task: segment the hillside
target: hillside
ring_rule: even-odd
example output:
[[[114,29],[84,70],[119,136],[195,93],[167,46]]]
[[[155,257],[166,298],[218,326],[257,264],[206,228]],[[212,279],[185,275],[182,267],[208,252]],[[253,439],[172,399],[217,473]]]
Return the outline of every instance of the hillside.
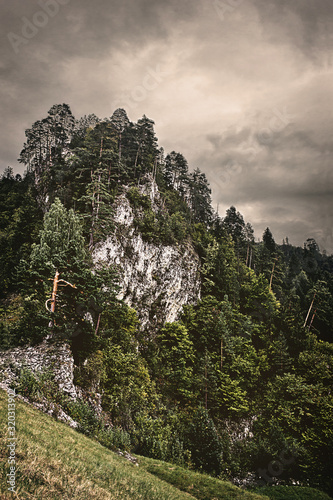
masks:
[[[265,494],[247,492],[229,483],[166,463],[138,456],[138,466],[104,447],[94,440],[82,435],[63,424],[40,412],[23,402],[17,400],[16,405],[17,420],[16,425],[17,441],[15,450],[17,467],[15,480],[17,497],[23,499],[33,498],[38,499],[91,499],[152,500],[178,500],[194,498],[201,500],[266,500],[270,499],[297,500],[331,500],[324,493],[308,488],[286,487],[264,488]],[[1,429],[0,452],[3,459],[0,487],[1,499],[13,499],[13,494],[7,490],[8,485],[5,479],[8,472],[6,440],[7,431],[6,427],[7,393],[0,389],[0,415]]]
[[[36,410],[22,402],[16,402],[17,418],[17,432],[16,458],[17,462],[16,485],[17,497],[23,499],[33,498],[38,499],[90,499],[149,500],[181,500],[197,498],[180,490],[146,471],[139,461],[139,466],[134,465],[115,453],[105,448],[95,441],[82,435]],[[13,497],[12,493],[8,492],[5,478],[8,473],[6,439],[7,394],[0,389],[0,406],[2,470],[0,488],[1,498],[8,499]],[[227,492],[218,498],[253,500],[268,500],[265,496],[243,492],[230,484],[221,483],[221,491]]]
[[[287,240],[278,244],[268,226],[259,240],[252,227],[232,205],[223,217],[212,209],[210,187],[203,169],[191,169],[181,152],[166,152],[158,144],[153,121],[145,116],[133,124],[123,109],[117,109],[111,117],[102,120],[93,115],[76,119],[67,104],[53,106],[46,117],[34,123],[27,132],[20,159],[26,170],[23,176],[15,175],[8,167],[0,179],[0,380],[56,416],[64,411],[82,433],[97,438],[101,444],[202,473],[248,488],[275,485],[311,486],[333,495],[333,336],[333,256],[325,254],[310,236],[301,247],[295,247]]]

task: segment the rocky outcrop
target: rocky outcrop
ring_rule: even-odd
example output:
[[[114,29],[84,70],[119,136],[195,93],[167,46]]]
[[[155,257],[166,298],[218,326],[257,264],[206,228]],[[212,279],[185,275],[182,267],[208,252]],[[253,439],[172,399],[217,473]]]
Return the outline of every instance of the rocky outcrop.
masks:
[[[115,265],[119,272],[121,288],[118,297],[123,300],[137,311],[143,328],[148,327],[152,328],[156,325],[166,322],[172,322],[178,319],[183,305],[196,303],[200,295],[200,264],[198,255],[189,243],[181,245],[171,245],[155,244],[145,241],[134,225],[134,213],[125,192],[116,199],[114,220],[116,229],[103,243],[97,245],[93,253],[93,258],[95,265],[99,262],[109,265]],[[149,196],[152,203],[152,208],[156,210],[160,200],[160,196],[156,183],[152,181],[139,188],[141,193]]]
[[[51,370],[54,375],[54,380],[62,391],[76,400],[77,394],[73,381],[74,377],[73,374],[74,360],[70,349],[67,344],[50,344],[45,341],[37,346],[20,347],[3,352],[0,352],[0,371],[1,381],[8,386],[17,379],[20,369],[24,367],[28,369],[36,375],[46,370]]]

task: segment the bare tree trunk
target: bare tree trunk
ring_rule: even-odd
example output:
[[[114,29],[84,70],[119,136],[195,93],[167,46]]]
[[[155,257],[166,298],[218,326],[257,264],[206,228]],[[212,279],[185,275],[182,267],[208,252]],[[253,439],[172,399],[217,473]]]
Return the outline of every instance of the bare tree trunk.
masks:
[[[58,286],[59,278],[59,273],[57,269],[56,272],[53,282],[53,288],[51,302],[51,307],[50,311],[55,313],[56,298]]]
[[[251,270],[252,260],[252,246],[250,250],[250,256],[249,267]]]
[[[223,337],[221,336],[220,353],[221,351],[220,367],[222,372],[223,362]]]
[[[311,321],[309,325],[309,331],[310,331],[312,324],[316,314],[317,309],[315,309],[315,310],[312,317]]]
[[[136,172],[138,157],[141,146],[141,144],[139,144],[139,145],[136,156],[134,168],[134,179],[136,176]]]
[[[95,336],[97,335],[99,327],[101,317],[101,313],[99,313],[97,324],[95,331]]]
[[[317,292],[315,292],[314,296],[308,311],[303,327],[304,328],[305,328],[306,324],[312,308],[313,306],[313,305],[316,295]]]
[[[205,359],[205,407],[206,411],[208,407],[208,390],[207,373],[207,362]]]
[[[272,270],[270,280],[269,290],[271,291],[272,289],[272,284],[274,273],[275,266],[278,259],[278,257],[276,257],[275,261],[274,261]]]

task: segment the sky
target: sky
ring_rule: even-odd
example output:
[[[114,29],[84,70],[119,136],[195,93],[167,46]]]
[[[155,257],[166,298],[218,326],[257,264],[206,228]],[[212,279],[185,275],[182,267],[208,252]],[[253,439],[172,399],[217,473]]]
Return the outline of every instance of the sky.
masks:
[[[266,227],[270,228],[277,243],[288,237],[290,243],[301,246],[309,238],[315,238],[321,249],[333,254],[332,206],[333,202],[333,68],[333,0],[23,0],[0,0],[1,43],[0,48],[0,93],[1,119],[0,142],[0,171],[9,166],[21,174],[24,169],[17,161],[25,139],[25,131],[37,120],[44,119],[53,104],[68,103],[76,119],[93,112],[101,118],[108,117],[119,107],[125,108],[131,121],[136,121],[144,114],[155,121],[156,134],[166,153],[176,150],[185,156],[191,169],[198,168],[205,172],[212,188],[213,205],[223,217],[227,208],[233,205],[254,228],[256,239],[260,239]]]

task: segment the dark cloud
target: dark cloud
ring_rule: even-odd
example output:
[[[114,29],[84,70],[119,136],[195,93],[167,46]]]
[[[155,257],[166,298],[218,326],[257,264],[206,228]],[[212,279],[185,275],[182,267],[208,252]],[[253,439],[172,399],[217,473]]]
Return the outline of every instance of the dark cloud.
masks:
[[[290,2],[289,0],[255,0],[258,11],[266,37],[272,42],[281,44],[290,43],[296,47],[317,63],[322,64],[330,56],[326,52],[333,49],[333,3],[329,0],[294,0]]]
[[[24,130],[46,115],[49,108],[56,103],[68,102],[77,117],[93,112],[101,117],[110,116],[117,106],[125,107],[131,119],[136,120],[144,114],[154,119],[160,144],[166,151],[177,150],[184,154],[193,168],[198,167],[205,171],[212,185],[214,205],[219,203],[221,213],[233,203],[253,225],[258,236],[270,225],[277,242],[287,235],[292,243],[301,244],[308,237],[317,237],[326,249],[333,252],[332,221],[332,115],[333,93],[332,89],[333,5],[332,0],[244,0],[240,2],[195,0],[69,0],[59,7],[59,12],[52,16],[16,49],[8,34],[30,33],[25,23],[38,21],[43,5],[52,0],[1,2],[2,41],[0,48],[1,167],[11,165],[18,171],[23,168],[16,161],[24,141]],[[222,4],[230,7],[221,9]]]

